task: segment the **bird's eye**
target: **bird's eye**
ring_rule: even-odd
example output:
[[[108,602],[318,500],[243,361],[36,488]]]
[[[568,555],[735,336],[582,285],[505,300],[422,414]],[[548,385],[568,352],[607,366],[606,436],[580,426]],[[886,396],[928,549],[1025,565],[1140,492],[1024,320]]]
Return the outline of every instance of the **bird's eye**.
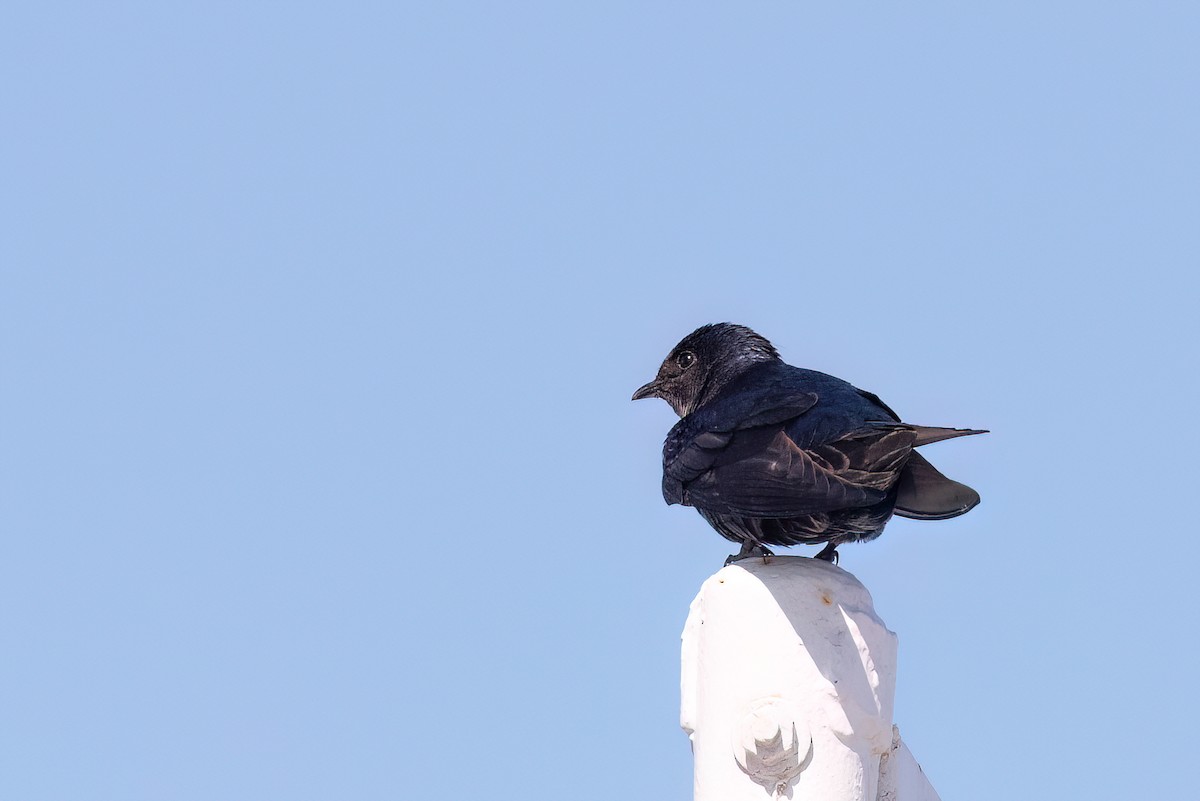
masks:
[[[686,351],[684,351],[677,356],[676,361],[677,366],[682,370],[686,370],[693,365],[695,361],[695,357],[693,353]]]

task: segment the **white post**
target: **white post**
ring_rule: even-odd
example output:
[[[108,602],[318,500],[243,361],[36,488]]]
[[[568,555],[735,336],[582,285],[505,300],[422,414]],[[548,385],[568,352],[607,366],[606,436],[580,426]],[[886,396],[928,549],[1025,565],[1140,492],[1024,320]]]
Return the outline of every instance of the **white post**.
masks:
[[[804,557],[775,556],[766,563],[755,557],[724,568],[705,582],[693,603],[683,632],[681,724],[694,744],[694,801],[759,801],[792,797],[815,801],[937,801],[937,796],[895,731],[892,723],[897,640],[875,613],[869,592],[851,574],[827,562]]]

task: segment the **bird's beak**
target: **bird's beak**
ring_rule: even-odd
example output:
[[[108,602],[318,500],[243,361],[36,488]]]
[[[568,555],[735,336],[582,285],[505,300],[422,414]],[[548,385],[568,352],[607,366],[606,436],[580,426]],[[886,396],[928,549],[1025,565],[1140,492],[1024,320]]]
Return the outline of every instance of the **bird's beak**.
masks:
[[[633,401],[655,397],[659,397],[659,388],[657,380],[648,383],[636,390],[632,397]]]

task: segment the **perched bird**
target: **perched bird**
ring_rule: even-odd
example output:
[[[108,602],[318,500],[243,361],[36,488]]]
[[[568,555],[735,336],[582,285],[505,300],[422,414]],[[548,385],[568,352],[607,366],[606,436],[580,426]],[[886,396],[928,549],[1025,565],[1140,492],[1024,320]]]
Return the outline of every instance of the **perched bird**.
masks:
[[[893,514],[924,520],[946,519],[966,513],[981,501],[976,491],[939,473],[915,448],[937,441],[987,431],[919,426],[905,423],[875,395],[830,375],[785,364],[769,341],[745,326],[724,323],[705,325],[684,338],[667,356],[654,380],[637,389],[632,400],[656,397],[665,400],[681,418],[668,434],[663,449],[663,494],[667,503],[693,506],[723,537],[741,544],[741,551],[726,561],[771,554],[766,545],[827,544],[815,557],[836,562],[839,544],[876,538]]]

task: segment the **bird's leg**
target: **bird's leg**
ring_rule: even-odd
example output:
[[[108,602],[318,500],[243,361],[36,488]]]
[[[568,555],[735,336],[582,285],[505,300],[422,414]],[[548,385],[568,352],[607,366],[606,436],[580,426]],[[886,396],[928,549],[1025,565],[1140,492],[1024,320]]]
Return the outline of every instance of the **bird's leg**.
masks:
[[[838,555],[835,543],[831,541],[817,554],[812,558],[824,560],[836,565],[838,562]]]
[[[727,566],[740,560],[754,556],[761,556],[763,560],[764,564],[768,563],[770,557],[774,556],[773,552],[768,549],[760,543],[755,540],[743,540],[741,548],[738,554],[729,555],[724,564]]]

